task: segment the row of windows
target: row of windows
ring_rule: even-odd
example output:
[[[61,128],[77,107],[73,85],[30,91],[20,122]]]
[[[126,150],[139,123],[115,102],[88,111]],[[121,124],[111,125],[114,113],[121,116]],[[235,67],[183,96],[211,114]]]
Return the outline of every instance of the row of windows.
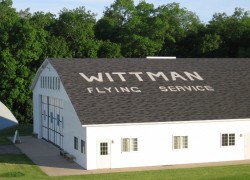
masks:
[[[55,90],[60,90],[60,79],[58,77],[46,76],[41,76],[41,88]]]
[[[136,138],[123,138],[122,141],[122,152],[129,152],[138,151],[138,139]],[[173,136],[173,149],[187,149],[188,147],[188,136]],[[231,134],[222,134],[221,137],[221,146],[234,146],[235,144],[235,134]],[[104,142],[100,143],[100,155],[108,155],[108,144],[107,142]],[[81,153],[85,154],[85,141],[81,140]],[[76,137],[74,137],[74,149],[78,150],[78,138]]]
[[[122,152],[138,151],[138,139],[136,138],[126,138],[122,139]],[[188,147],[188,136],[173,136],[173,149],[187,149]],[[234,146],[235,144],[235,134],[231,133],[232,134],[221,134],[221,146]]]
[[[138,151],[138,139],[136,138],[125,138],[123,139],[122,140],[122,152],[127,152]],[[109,153],[108,147],[108,143],[106,142],[101,142],[99,148],[100,146],[100,155],[108,155]]]
[[[86,148],[85,141],[81,140],[80,143],[81,153],[85,154],[86,152]],[[77,150],[78,150],[78,138],[76,137],[74,137],[74,149]]]
[[[173,149],[184,149],[188,148],[188,136],[174,136],[173,139],[174,143],[173,144]],[[226,134],[221,134],[221,146],[234,146],[235,144],[235,134],[233,133],[229,133],[231,134],[224,133]]]

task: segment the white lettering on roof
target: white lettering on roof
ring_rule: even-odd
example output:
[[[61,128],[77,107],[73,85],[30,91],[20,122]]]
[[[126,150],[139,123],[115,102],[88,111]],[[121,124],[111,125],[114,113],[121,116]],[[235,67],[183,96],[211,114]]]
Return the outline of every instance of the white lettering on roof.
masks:
[[[89,76],[83,73],[79,73],[81,77],[82,77],[88,82],[94,82],[94,81],[98,82],[102,82],[106,81],[113,82],[118,81],[122,82],[126,82],[129,76],[134,76],[136,80],[140,81],[140,82],[150,79],[148,80],[155,81],[163,80],[166,81],[180,81],[178,80],[185,81],[194,81],[198,80],[199,81],[203,81],[204,79],[196,72],[187,72],[179,73],[172,71],[174,72],[169,72],[168,76],[163,72],[145,72],[147,73],[139,72],[115,72],[109,73],[107,72],[103,73],[99,72],[98,71],[97,76],[92,76],[94,75]]]

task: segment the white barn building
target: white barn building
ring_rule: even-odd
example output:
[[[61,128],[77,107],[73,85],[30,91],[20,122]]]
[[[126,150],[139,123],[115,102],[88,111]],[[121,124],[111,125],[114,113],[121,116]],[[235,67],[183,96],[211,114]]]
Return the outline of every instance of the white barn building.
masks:
[[[171,60],[123,59],[48,59],[43,62],[36,75],[32,87],[33,92],[34,132],[38,134],[38,138],[42,138],[75,157],[74,161],[86,169],[116,168],[165,165],[250,159],[250,59],[181,59]]]

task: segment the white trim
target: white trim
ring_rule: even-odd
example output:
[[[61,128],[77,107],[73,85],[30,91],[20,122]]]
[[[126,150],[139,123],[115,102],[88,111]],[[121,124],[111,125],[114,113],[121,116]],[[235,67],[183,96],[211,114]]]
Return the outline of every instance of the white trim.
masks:
[[[199,123],[206,123],[223,122],[233,122],[246,121],[250,121],[250,118],[245,118],[243,119],[226,119],[210,120],[200,120],[186,121],[182,121],[166,122],[155,122],[139,123],[123,123],[107,124],[98,124],[86,125],[82,125],[82,127],[98,127],[115,126],[126,126],[143,125],[152,125],[169,124],[182,124]]]

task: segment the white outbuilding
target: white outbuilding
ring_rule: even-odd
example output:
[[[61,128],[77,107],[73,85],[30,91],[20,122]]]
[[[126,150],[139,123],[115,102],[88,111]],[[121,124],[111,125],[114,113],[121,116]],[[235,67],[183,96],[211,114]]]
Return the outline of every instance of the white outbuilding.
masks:
[[[250,159],[250,59],[106,59],[46,59],[38,70],[32,85],[33,97],[34,132],[41,138],[57,146],[58,150],[65,153],[85,169],[117,168],[166,165],[226,161]]]
[[[0,101],[0,130],[14,126],[18,125],[18,122],[14,116],[8,108]]]

